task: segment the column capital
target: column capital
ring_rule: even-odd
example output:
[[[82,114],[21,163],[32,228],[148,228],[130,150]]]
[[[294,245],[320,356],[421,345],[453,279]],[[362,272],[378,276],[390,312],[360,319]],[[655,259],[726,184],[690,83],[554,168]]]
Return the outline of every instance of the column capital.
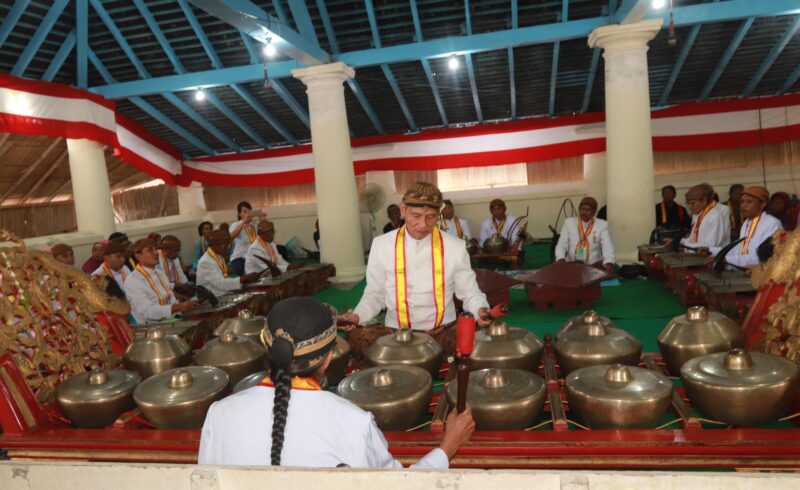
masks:
[[[343,62],[336,62],[326,64],[312,66],[304,68],[295,69],[291,71],[293,77],[301,80],[307,87],[319,83],[326,83],[335,82],[339,84],[355,77],[355,70]]]
[[[618,25],[617,24],[604,26],[596,28],[589,36],[588,41],[589,47],[594,48],[602,48],[607,52],[616,52],[646,48],[648,42],[654,38],[660,30],[663,24],[663,20],[659,19],[653,19],[630,24]]]

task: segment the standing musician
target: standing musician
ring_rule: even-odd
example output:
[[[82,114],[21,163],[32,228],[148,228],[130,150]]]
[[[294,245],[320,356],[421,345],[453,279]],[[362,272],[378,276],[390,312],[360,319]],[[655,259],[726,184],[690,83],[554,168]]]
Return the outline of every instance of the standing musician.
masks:
[[[152,321],[160,321],[171,317],[176,313],[190,310],[199,306],[197,302],[191,301],[178,302],[173,293],[165,276],[155,268],[158,262],[154,243],[148,239],[139,239],[132,247],[138,264],[125,280],[125,293],[131,306],[131,313],[136,323],[143,324]]]
[[[710,247],[722,247],[730,242],[729,220],[721,214],[717,208],[717,204],[713,199],[714,191],[711,185],[704,183],[690,188],[686,194],[686,201],[693,214],[692,227],[689,235],[681,239],[680,243],[697,254],[708,255]],[[664,243],[670,243],[672,239],[667,239]]]
[[[443,200],[444,206],[441,212],[441,218],[439,226],[441,230],[454,235],[461,239],[472,239],[468,222],[461,218],[455,216],[453,203],[449,199]]]
[[[594,217],[598,204],[593,197],[586,196],[579,203],[579,217],[567,218],[561,230],[559,239],[555,249],[555,257],[557,261],[581,262],[603,268],[609,272],[614,272],[615,256],[615,249],[610,236],[607,221]]]
[[[506,215],[506,206],[504,201],[500,199],[495,199],[490,202],[490,211],[492,216],[482,222],[479,240],[481,247],[491,236],[498,234],[507,239],[510,247],[524,231],[523,220],[512,215]]]
[[[179,258],[181,251],[181,241],[173,235],[166,235],[161,239],[159,247],[158,263],[155,268],[166,276],[173,291],[184,294],[189,294],[192,292],[185,287],[188,281],[184,272]]]
[[[202,430],[198,460],[199,464],[224,465],[262,465],[315,467],[402,468],[401,464],[389,453],[386,440],[376,424],[373,415],[331,392],[322,389],[319,381],[330,362],[336,335],[336,322],[327,306],[311,298],[292,298],[277,302],[269,312],[261,338],[268,349],[272,372],[259,385],[237,393],[215,403],[210,407]],[[475,428],[471,412],[468,408],[459,415],[454,410],[447,419],[445,431],[439,446],[420,459],[413,468],[446,469],[459,447],[469,439]]]
[[[245,273],[260,273],[269,267],[272,276],[278,276],[285,272],[292,267],[280,254],[274,242],[275,228],[273,223],[267,220],[263,220],[258,223],[257,229],[258,233],[258,238],[249,248],[245,260]],[[263,258],[269,262],[264,262]]]
[[[409,328],[427,332],[443,345],[446,353],[455,351],[456,313],[453,299],[454,295],[463,301],[463,308],[474,315],[481,327],[489,324],[489,307],[486,297],[478,287],[463,241],[448,233],[442,233],[436,226],[442,204],[441,191],[432,184],[418,181],[404,194],[400,208],[405,223],[403,227],[375,238],[372,244],[367,267],[366,286],[362,298],[353,312],[340,315],[338,320],[347,324],[348,340],[356,354],[364,353],[375,340],[400,328]],[[356,327],[361,321],[373,319],[384,307],[387,309],[384,326]]]
[[[740,199],[739,208],[742,216],[745,220],[740,231],[739,238],[745,238],[742,242],[729,251],[725,257],[726,263],[739,267],[748,267],[756,265],[760,262],[757,251],[760,245],[771,238],[774,233],[783,229],[780,221],[766,212],[765,210],[769,201],[769,192],[765,187],[755,186],[744,189]],[[719,253],[722,247],[710,247],[711,256]]]
[[[209,247],[204,255],[198,262],[196,281],[199,286],[203,286],[216,295],[222,295],[241,288],[242,284],[254,281],[260,277],[258,273],[245,274],[239,277],[229,277],[230,273],[226,259],[230,244],[230,236],[228,232],[223,230],[215,230],[208,235]]]
[[[124,284],[127,277],[130,274],[124,266],[125,262],[125,248],[121,243],[113,241],[104,246],[103,254],[103,261],[100,267],[91,273],[92,276],[105,276],[111,278],[116,281],[122,291],[124,291]]]
[[[257,233],[256,226],[252,221],[253,215],[263,219],[265,216],[263,212],[259,211],[253,212],[252,207],[247,201],[242,201],[237,206],[237,213],[239,220],[230,225],[230,236],[232,240],[233,249],[230,258],[230,263],[231,271],[238,276],[244,274],[244,264],[247,251],[251,244],[256,241]]]

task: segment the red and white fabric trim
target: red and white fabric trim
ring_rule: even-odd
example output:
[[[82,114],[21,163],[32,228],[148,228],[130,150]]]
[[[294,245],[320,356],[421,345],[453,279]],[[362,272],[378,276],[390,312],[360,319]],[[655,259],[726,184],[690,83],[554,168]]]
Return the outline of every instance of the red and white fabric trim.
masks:
[[[181,162],[181,152],[115,111],[114,103],[95,94],[59,84],[27,80],[0,73],[0,131],[5,132],[91,139],[113,147],[122,160],[153,176],[172,184],[187,185],[193,181],[214,185],[241,186],[275,186],[314,182],[313,152],[310,145],[207,157]],[[379,170],[428,170],[523,163],[578,156],[605,150],[604,113],[591,113],[550,119],[529,119],[468,127],[430,130],[411,135],[402,134],[352,139],[355,173]],[[713,150],[771,144],[800,139],[800,94],[684,104],[652,112],[653,149],[657,151]]]

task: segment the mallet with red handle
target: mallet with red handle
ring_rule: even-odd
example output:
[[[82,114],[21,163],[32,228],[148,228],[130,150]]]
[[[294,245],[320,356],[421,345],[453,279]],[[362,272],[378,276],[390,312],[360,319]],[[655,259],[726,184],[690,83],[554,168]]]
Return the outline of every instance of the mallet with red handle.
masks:
[[[464,312],[459,317],[457,323],[457,360],[458,364],[457,369],[457,402],[456,407],[457,413],[462,413],[466,408],[467,393],[470,369],[468,363],[473,349],[475,333],[476,323],[474,316],[468,312]]]

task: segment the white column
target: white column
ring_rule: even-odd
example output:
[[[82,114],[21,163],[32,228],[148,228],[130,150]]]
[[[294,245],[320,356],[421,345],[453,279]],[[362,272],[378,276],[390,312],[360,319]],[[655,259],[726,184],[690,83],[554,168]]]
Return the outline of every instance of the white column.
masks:
[[[293,70],[292,74],[306,85],[308,98],[315,172],[317,211],[319,220],[321,260],[335,265],[337,273],[334,282],[352,282],[361,280],[365,276],[364,253],[357,193],[346,110],[343,83],[355,75],[354,70],[341,62]]]
[[[654,177],[647,56],[648,44],[661,28],[662,20],[649,20],[632,24],[603,26],[594,30],[589,37],[589,46],[603,48],[605,64],[605,96],[607,143],[607,193],[609,226],[620,263],[634,261],[636,257],[636,246],[646,242],[655,224],[652,193],[654,186]]]
[[[67,139],[68,154],[78,231],[95,233],[106,237],[116,230],[106,163],[103,145],[94,141],[83,139]]]
[[[181,186],[177,186],[177,191],[179,210],[179,215],[189,216],[200,219],[206,214],[206,206],[204,198],[203,188],[201,184],[197,182],[192,182],[189,186],[185,187]]]
[[[607,161],[605,152],[585,154],[583,158],[583,177],[586,188],[586,194],[597,199],[600,207],[607,203],[606,194],[606,187]]]

